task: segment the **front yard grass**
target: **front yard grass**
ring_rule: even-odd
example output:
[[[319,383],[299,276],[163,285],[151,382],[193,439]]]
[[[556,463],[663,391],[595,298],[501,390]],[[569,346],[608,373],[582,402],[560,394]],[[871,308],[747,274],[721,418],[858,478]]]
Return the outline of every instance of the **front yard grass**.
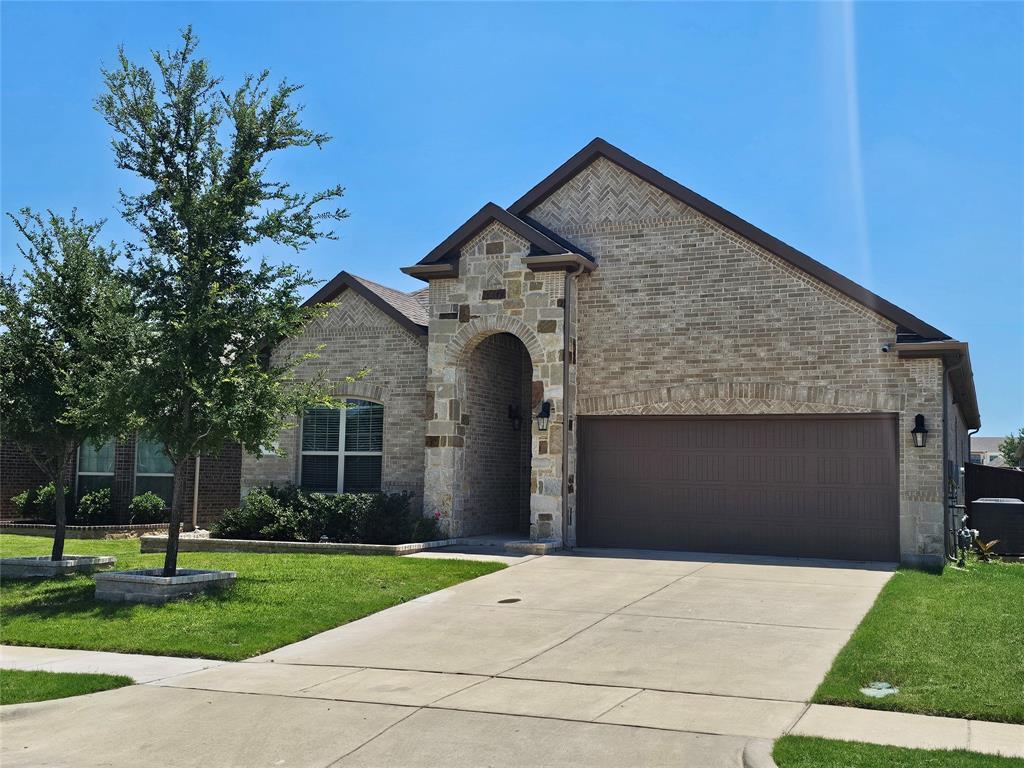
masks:
[[[6,669],[0,669],[0,705],[5,705],[50,700],[114,689],[133,684],[132,677],[98,674],[63,673]]]
[[[814,702],[1024,724],[1024,564],[971,562],[966,570],[949,567],[940,575],[911,570],[899,570],[885,586],[875,604],[841,652],[814,696]],[[899,688],[899,693],[878,700],[862,695],[859,689],[874,681],[885,681]]]
[[[100,603],[94,600],[94,581],[83,575],[53,580],[4,580],[0,592],[0,642],[8,644],[239,660],[263,653],[409,600],[503,568],[502,564],[472,561],[348,555],[180,553],[178,567],[232,570],[239,574],[235,586],[229,590],[159,606]],[[138,540],[69,540],[65,551],[75,554],[115,554],[115,570],[161,567],[163,554],[140,555]],[[49,538],[0,534],[0,556],[48,554],[52,542]]]
[[[773,756],[779,768],[1023,768],[1024,760],[960,751],[928,750],[912,749],[798,736],[785,736],[775,742]]]

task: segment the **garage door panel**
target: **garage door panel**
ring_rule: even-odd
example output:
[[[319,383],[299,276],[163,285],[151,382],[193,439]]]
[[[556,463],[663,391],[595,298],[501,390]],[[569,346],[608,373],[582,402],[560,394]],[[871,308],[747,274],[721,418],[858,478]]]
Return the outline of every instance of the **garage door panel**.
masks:
[[[898,482],[894,420],[887,418],[795,418],[719,419],[588,417],[581,421],[581,498],[579,538],[582,545],[655,548],[822,557],[894,560],[898,555]]]

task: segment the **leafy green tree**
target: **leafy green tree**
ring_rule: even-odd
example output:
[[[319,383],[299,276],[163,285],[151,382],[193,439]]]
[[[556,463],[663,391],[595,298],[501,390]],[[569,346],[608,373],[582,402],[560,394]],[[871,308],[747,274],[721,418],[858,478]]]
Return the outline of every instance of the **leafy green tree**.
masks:
[[[141,234],[142,242],[132,258],[129,272],[139,293],[145,338],[141,357],[128,393],[133,411],[143,420],[142,433],[162,443],[176,472],[164,575],[176,573],[179,525],[190,499],[183,471],[198,455],[213,454],[232,442],[251,452],[269,450],[280,429],[303,406],[329,402],[319,381],[299,383],[292,374],[301,358],[271,361],[266,351],[282,338],[296,334],[325,307],[304,307],[298,291],[314,281],[293,266],[251,260],[253,247],[272,242],[300,251],[317,240],[335,237],[330,225],[348,215],[333,203],[344,194],[339,185],[310,195],[293,191],[288,183],[268,178],[269,161],[282,150],[324,145],[331,137],[304,128],[295,98],[300,87],[286,82],[270,87],[268,71],[245,77],[238,88],[227,93],[196,51],[198,42],[190,27],[182,32],[181,48],[163,53],[152,51],[152,69],[131,62],[121,49],[117,66],[103,70],[105,89],[95,105],[114,132],[113,145],[118,167],[135,173],[145,190],[137,194],[121,193],[123,216]]]
[[[1024,444],[1024,426],[1014,434],[1008,435],[1003,442],[1000,443],[999,450],[1005,461],[1008,467],[1016,467],[1020,465],[1021,461],[1021,457],[1018,453],[1022,444]]]
[[[128,369],[134,329],[133,297],[126,281],[116,267],[117,249],[96,244],[102,224],[82,222],[74,211],[68,220],[51,212],[45,217],[23,208],[19,216],[9,216],[28,245],[18,247],[29,265],[21,282],[13,276],[0,276],[0,434],[16,443],[54,485],[56,522],[51,559],[62,560],[66,525],[65,472],[80,445],[88,440],[100,445],[126,426],[119,397],[124,371]]]

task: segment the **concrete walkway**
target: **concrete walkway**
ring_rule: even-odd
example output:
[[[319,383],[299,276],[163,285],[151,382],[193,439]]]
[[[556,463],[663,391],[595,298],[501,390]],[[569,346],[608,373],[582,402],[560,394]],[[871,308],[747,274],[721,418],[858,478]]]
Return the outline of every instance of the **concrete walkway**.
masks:
[[[395,607],[243,663],[172,660],[201,666],[165,676],[164,669],[146,666],[147,685],[64,700],[3,708],[3,765],[133,765],[159,762],[173,766],[244,765],[432,766],[529,765],[657,765],[736,766],[749,738],[771,739],[788,732],[935,748],[949,745],[988,752],[1012,752],[1024,727],[950,720],[950,728],[936,727],[932,718],[807,705],[808,698],[892,571],[879,565],[604,550],[512,559],[510,568]],[[486,550],[462,556],[487,557]]]
[[[129,676],[138,683],[148,683],[205,669],[223,665],[224,661],[214,660],[76,650],[13,646],[0,646],[0,669],[39,670],[55,672],[94,673]]]

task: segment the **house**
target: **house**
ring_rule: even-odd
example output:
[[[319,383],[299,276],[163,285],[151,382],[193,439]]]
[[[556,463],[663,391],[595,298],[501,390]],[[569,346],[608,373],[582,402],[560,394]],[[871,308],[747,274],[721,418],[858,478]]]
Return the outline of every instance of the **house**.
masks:
[[[973,436],[970,441],[970,459],[972,463],[995,467],[1006,467],[1007,464],[999,448],[1006,438],[1000,437],[985,437]]]
[[[242,487],[291,482],[319,491],[408,490],[451,536],[506,532],[553,545],[673,549],[893,561],[933,567],[943,562],[951,499],[948,490],[968,456],[967,431],[980,423],[967,346],[605,142],[596,138],[508,208],[488,203],[428,254],[402,271],[427,283],[408,294],[341,272],[309,300],[335,302],[329,314],[273,352],[282,357],[323,349],[300,365],[300,376],[326,376],[350,407],[307,411],[279,441],[286,455],[242,456]],[[370,374],[356,380],[346,378],[365,367]]]

